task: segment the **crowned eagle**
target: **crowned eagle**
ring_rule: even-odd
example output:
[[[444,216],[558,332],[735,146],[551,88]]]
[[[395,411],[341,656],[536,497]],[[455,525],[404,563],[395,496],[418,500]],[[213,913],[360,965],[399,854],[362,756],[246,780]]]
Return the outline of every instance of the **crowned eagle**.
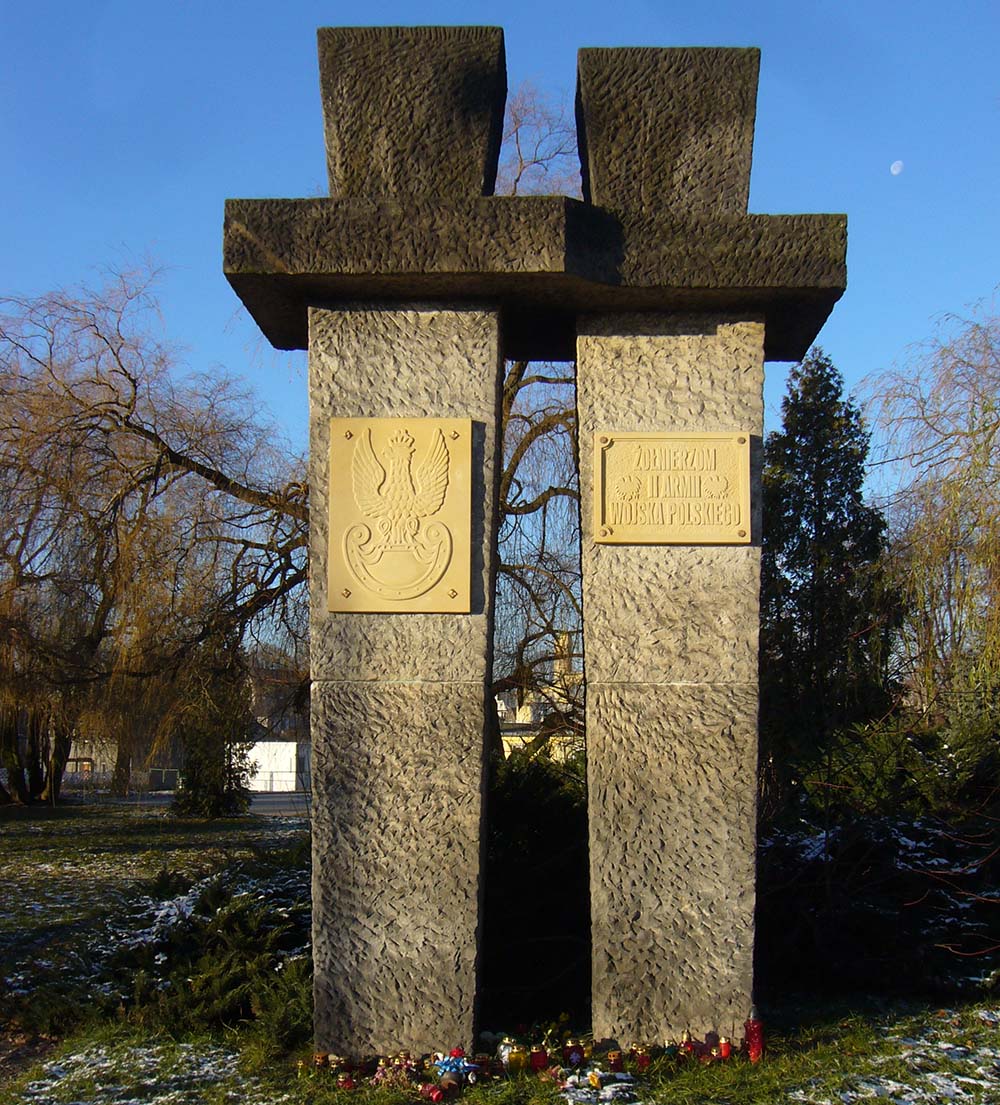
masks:
[[[356,444],[352,459],[352,481],[355,500],[362,514],[374,520],[380,539],[376,544],[380,552],[390,549],[415,549],[421,520],[436,513],[443,504],[449,481],[449,455],[442,431],[437,429],[427,452],[414,473],[412,463],[415,450],[414,439],[404,427],[390,437],[383,450],[384,467],[374,451],[370,427]]]

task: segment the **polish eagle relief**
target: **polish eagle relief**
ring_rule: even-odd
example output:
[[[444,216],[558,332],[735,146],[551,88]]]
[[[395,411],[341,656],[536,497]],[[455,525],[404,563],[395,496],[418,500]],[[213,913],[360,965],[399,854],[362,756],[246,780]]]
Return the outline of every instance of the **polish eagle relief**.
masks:
[[[452,558],[453,540],[448,526],[432,518],[442,507],[448,490],[450,457],[441,429],[436,429],[426,452],[414,470],[415,440],[405,427],[394,432],[383,448],[381,459],[375,453],[370,428],[359,437],[351,458],[352,487],[356,505],[365,520],[348,528],[342,542],[347,569],[358,583],[386,600],[409,600],[427,593],[442,579]]]

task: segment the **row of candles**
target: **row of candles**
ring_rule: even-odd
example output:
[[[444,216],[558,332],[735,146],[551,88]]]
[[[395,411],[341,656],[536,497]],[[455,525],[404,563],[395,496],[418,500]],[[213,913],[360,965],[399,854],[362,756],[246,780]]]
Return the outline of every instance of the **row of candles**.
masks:
[[[625,1071],[626,1061],[640,1074],[648,1070],[654,1058],[661,1056],[670,1059],[693,1057],[705,1060],[728,1060],[734,1055],[734,1048],[730,1038],[709,1033],[704,1040],[696,1040],[689,1031],[685,1031],[680,1041],[672,1041],[661,1047],[657,1046],[634,1045],[627,1051],[612,1047],[602,1054],[608,1070],[614,1073]],[[529,1070],[538,1073],[558,1063],[560,1056],[558,1050],[535,1045],[529,1050],[507,1037],[501,1044],[498,1053],[506,1074],[516,1074]],[[759,1062],[763,1054],[763,1023],[753,1011],[744,1026],[745,1035],[738,1050],[752,1062]],[[591,1046],[570,1038],[561,1048],[561,1066],[569,1068],[578,1068],[594,1057]]]
[[[737,1050],[729,1038],[711,1033],[699,1041],[686,1030],[679,1042],[672,1041],[663,1046],[634,1045],[627,1050],[614,1047],[596,1054],[590,1044],[571,1038],[560,1046],[548,1047],[538,1044],[529,1048],[509,1037],[503,1037],[495,1057],[478,1053],[470,1060],[462,1048],[455,1048],[447,1055],[428,1055],[417,1061],[406,1051],[392,1057],[379,1059],[372,1070],[372,1064],[350,1065],[344,1059],[326,1052],[314,1054],[314,1067],[336,1073],[338,1087],[353,1089],[363,1077],[372,1084],[403,1085],[418,1083],[422,1095],[434,1102],[484,1078],[532,1073],[556,1079],[561,1070],[578,1071],[586,1065],[601,1062],[611,1074],[625,1072],[626,1065],[640,1075],[648,1071],[654,1059],[662,1057],[670,1061],[693,1059],[708,1062],[729,1060],[737,1052],[756,1064],[763,1056],[763,1024],[753,1010],[744,1025],[744,1036]],[[303,1074],[306,1063],[299,1060],[299,1073]],[[600,1069],[593,1074],[600,1079]]]

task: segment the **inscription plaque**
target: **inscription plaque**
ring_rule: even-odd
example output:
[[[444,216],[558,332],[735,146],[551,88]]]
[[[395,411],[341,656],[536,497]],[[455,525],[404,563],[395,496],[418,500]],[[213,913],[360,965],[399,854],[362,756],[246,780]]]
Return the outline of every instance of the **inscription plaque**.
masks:
[[[750,542],[750,518],[749,433],[650,433],[598,431],[595,436],[594,542],[606,544],[746,544]]]
[[[471,608],[471,456],[472,424],[470,419],[393,418],[333,418],[330,425],[329,488],[328,610],[339,612],[439,612],[468,613]]]

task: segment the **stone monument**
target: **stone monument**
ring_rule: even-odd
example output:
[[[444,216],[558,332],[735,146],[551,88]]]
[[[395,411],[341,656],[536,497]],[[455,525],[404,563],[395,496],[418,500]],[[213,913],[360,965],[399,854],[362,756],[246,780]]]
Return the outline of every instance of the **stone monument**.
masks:
[[[319,30],[319,52],[331,195],[320,199],[227,201],[224,237],[225,274],[268,338],[279,348],[309,348],[315,1017],[317,1046],[349,1055],[472,1043],[475,1020],[483,810],[497,524],[498,395],[504,358],[577,360],[582,500],[595,1034],[651,1042],[683,1030],[729,1032],[746,1014],[752,987],[761,436],[763,361],[800,359],[844,289],[845,218],[747,215],[758,51],[719,49],[593,49],[580,52],[577,104],[585,197],[492,197],[505,95],[504,37],[498,28],[352,28]]]

